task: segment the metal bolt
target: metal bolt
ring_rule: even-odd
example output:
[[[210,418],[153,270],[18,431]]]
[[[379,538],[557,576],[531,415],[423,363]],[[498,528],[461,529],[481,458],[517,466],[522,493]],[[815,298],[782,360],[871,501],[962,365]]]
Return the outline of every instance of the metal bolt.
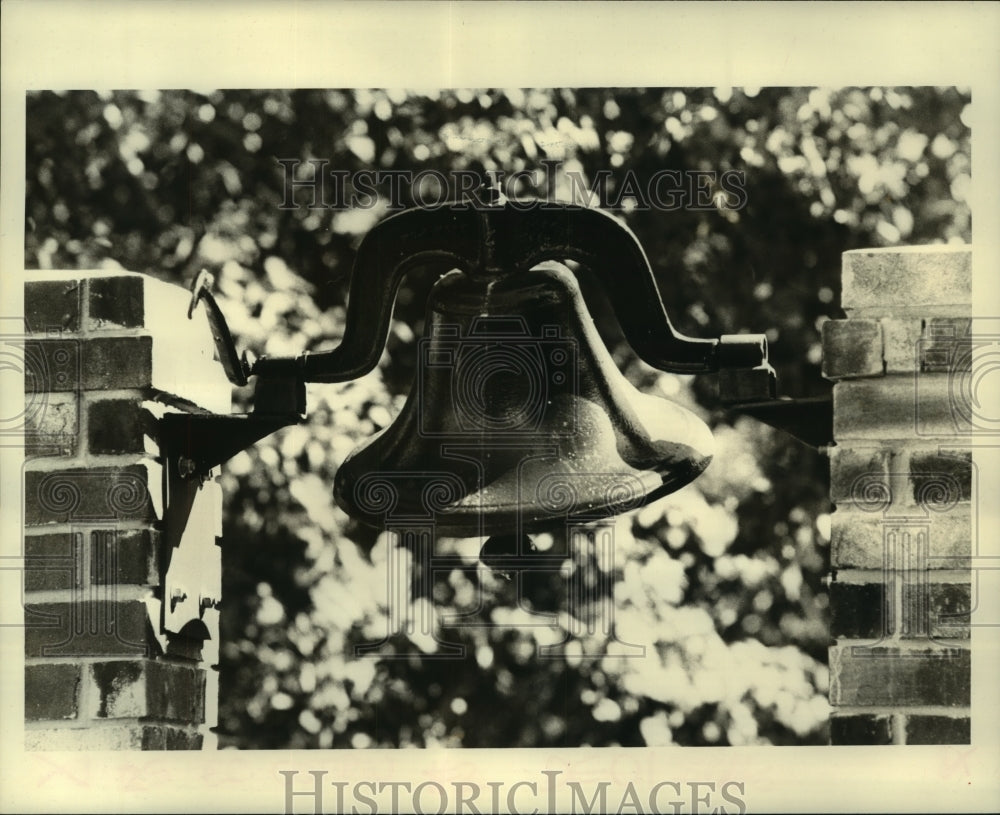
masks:
[[[180,587],[176,587],[172,589],[170,597],[171,605],[171,611],[180,603],[183,602],[188,598],[186,592]]]
[[[194,474],[197,470],[197,464],[193,459],[183,456],[179,456],[177,462],[178,472],[181,478],[188,478]]]

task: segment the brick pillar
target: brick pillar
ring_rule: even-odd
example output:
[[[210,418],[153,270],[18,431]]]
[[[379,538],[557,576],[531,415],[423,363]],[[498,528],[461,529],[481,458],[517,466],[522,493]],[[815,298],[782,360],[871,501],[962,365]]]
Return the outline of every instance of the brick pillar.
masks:
[[[25,694],[27,749],[197,749],[215,744],[207,729],[216,724],[218,643],[217,610],[205,607],[201,628],[167,636],[164,632],[161,579],[174,554],[164,542],[178,536],[164,526],[164,476],[156,420],[165,410],[230,412],[231,388],[213,354],[213,340],[203,312],[188,322],[186,290],[143,275],[102,271],[35,274],[25,285],[26,422],[23,517],[25,568]],[[210,479],[199,491],[200,520],[214,514],[213,522],[187,528],[183,545],[197,557],[204,582],[218,584],[221,552],[216,544],[222,503],[217,483]]]
[[[831,738],[834,744],[887,744],[970,743],[970,671],[969,616],[972,606],[970,573],[974,528],[972,512],[976,481],[970,446],[972,425],[967,389],[971,362],[971,248],[928,246],[902,249],[860,250],[844,253],[842,304],[848,318],[823,325],[824,375],[834,381],[834,447],[831,452],[832,541],[830,598],[834,644],[830,651],[832,721]]]

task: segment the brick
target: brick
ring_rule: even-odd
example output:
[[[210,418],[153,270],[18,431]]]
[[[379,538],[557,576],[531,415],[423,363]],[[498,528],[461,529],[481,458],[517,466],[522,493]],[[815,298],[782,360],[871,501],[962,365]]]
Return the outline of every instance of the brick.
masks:
[[[25,536],[25,591],[58,590],[78,588],[82,586],[83,557],[82,536],[78,532]]]
[[[920,371],[929,372],[952,373],[958,375],[972,370],[972,353],[973,347],[971,331],[972,325],[972,318],[930,318],[925,324],[919,348]]]
[[[902,590],[904,615],[910,618],[908,628],[904,628],[904,636],[961,639],[968,639],[970,635],[970,616],[972,608],[971,584],[967,582],[934,583],[921,584],[905,583]]]
[[[81,468],[47,472],[28,471],[25,475],[25,523],[30,526],[51,523],[136,520],[149,522],[156,519],[155,506],[149,490],[161,491],[155,466],[140,463],[123,467]]]
[[[47,339],[30,339],[24,341],[24,386],[26,396],[63,391],[74,391],[80,389],[82,380],[81,365],[81,340],[70,338],[51,338]],[[26,404],[32,401],[26,399]]]
[[[27,392],[25,400],[25,454],[28,458],[49,456],[72,457],[77,453],[79,437],[79,400],[76,392]]]
[[[912,375],[920,369],[919,360],[920,347],[923,334],[924,320],[919,318],[886,318],[881,320],[883,343],[883,356],[884,366],[886,374],[903,373]]]
[[[863,714],[849,715],[838,715],[834,714],[831,718],[830,725],[831,741],[832,745],[885,745],[893,743],[893,731],[891,717],[886,715]]]
[[[851,250],[842,254],[842,286],[841,305],[849,313],[855,309],[868,309],[890,315],[892,311],[913,306],[967,305],[971,302],[972,288],[972,256],[970,247],[934,245],[896,248]]]
[[[67,461],[60,470],[44,472],[31,458],[25,470],[24,523],[31,528],[25,544],[27,589],[66,592],[67,601],[25,603],[25,656],[30,660],[60,657],[53,665],[29,664],[26,670],[26,716],[38,726],[29,726],[25,744],[32,749],[201,749],[207,705],[206,671],[190,663],[200,658],[199,643],[183,644],[184,660],[163,655],[153,640],[146,600],[117,598],[135,596],[136,590],[115,587],[157,585],[160,531],[134,526],[155,523],[162,514],[162,466],[151,458],[156,421],[142,405],[156,402],[183,409],[204,408],[228,414],[232,389],[214,355],[215,347],[204,309],[199,309],[191,323],[186,318],[189,295],[183,288],[142,275],[74,271],[75,287],[65,290],[66,278],[51,276],[29,291],[29,318],[46,330],[25,340],[26,397],[25,427],[28,456],[93,454],[130,457],[112,466],[84,467]],[[71,524],[84,530],[61,534],[38,528],[45,524]],[[133,396],[94,393],[105,390],[132,390]],[[57,318],[61,334],[50,333]],[[59,720],[58,729],[43,723]]]
[[[123,718],[151,718],[195,724],[204,722],[205,704],[205,677],[204,670],[186,665],[143,660],[119,661],[96,663],[89,666],[89,672],[96,691],[93,701],[94,707],[90,712],[93,717],[106,719]]]
[[[144,437],[156,438],[155,420],[141,405],[139,401],[127,399],[110,399],[92,402],[88,408],[87,431],[89,452],[100,454],[144,453],[146,449]]]
[[[161,393],[218,413],[228,414],[231,409],[231,387],[220,364],[214,361],[210,353],[198,355],[185,348],[183,335],[153,343],[148,333],[134,336],[96,336],[83,341],[76,339],[33,339],[25,341],[25,392],[34,394],[64,391],[152,388]]]
[[[899,633],[903,638],[918,639],[960,639],[969,637],[969,615],[971,607],[971,589],[969,583],[939,583],[926,581],[926,572],[920,568],[903,573],[902,594],[902,620],[898,626],[891,622],[892,589],[880,581],[871,583],[847,583],[836,581],[830,585],[831,633],[834,637],[873,641]]]
[[[854,319],[852,320],[827,320],[822,327],[823,358],[822,367],[823,376],[833,379],[882,376],[884,372],[882,328],[878,321]]]
[[[25,667],[25,717],[27,721],[73,719],[77,717],[81,679],[81,666],[70,664],[57,664],[53,665],[30,665]]]
[[[939,448],[911,451],[908,460],[909,475],[894,472],[893,460],[897,455],[888,447],[864,447],[846,442],[830,450],[831,499],[838,504],[853,503],[861,509],[874,513],[883,512],[887,518],[900,514],[915,514],[900,507],[922,506],[938,514],[956,508],[959,503],[972,500],[972,455],[970,450]],[[890,509],[889,502],[896,504]]]
[[[897,707],[907,705],[968,706],[970,698],[971,661],[968,649],[953,647],[903,648],[889,645],[868,648],[840,642],[830,649],[831,686],[830,699],[832,705],[881,705]]]
[[[886,605],[888,593],[882,583],[855,584],[834,582],[829,586],[829,599],[831,611],[831,623],[830,634],[835,637],[875,640],[882,636],[888,620]]]
[[[907,715],[905,730],[905,743],[910,745],[931,744],[971,744],[971,723],[969,717],[959,717],[920,715]]]
[[[92,389],[152,387],[161,393],[218,413],[230,412],[232,388],[215,356],[213,336],[203,307],[197,309],[190,322],[186,316],[191,295],[183,287],[157,280],[147,275],[119,272],[90,271],[73,273],[86,283],[90,315],[87,327],[98,332],[86,341],[82,359],[83,388]],[[76,365],[77,380],[66,376],[53,384],[54,376],[43,369],[35,378],[41,380],[39,390],[66,390],[78,387],[80,365]],[[62,347],[53,344],[67,341],[63,339],[34,340],[33,350],[44,361]],[[105,329],[114,329],[117,333],[132,330],[133,336],[101,335]]]
[[[878,506],[888,502],[891,497],[889,478],[892,450],[881,447],[854,447],[838,445],[830,451],[830,464],[831,500],[836,503],[849,502],[859,503],[866,508]]]
[[[53,331],[77,331],[80,327],[80,316],[81,286],[79,280],[71,278],[64,280],[49,280],[45,281],[29,280],[24,283],[24,313],[26,330],[31,333],[47,333]]]
[[[102,529],[91,532],[90,580],[95,585],[119,584],[126,585],[157,585],[160,579],[157,558],[159,546],[159,532],[152,530],[126,530]]]
[[[25,749],[33,751],[75,751],[138,750],[201,750],[203,742],[203,734],[181,728],[132,724],[115,727],[42,729],[28,730],[25,734]]]
[[[25,603],[25,654],[26,658],[59,656],[94,657],[131,655],[140,656],[150,652],[147,637],[147,611],[144,603],[138,600],[121,602],[82,600],[74,603]]]
[[[203,733],[172,727],[148,726],[143,728],[142,750],[166,750],[170,751],[183,750],[201,750],[203,745]]]
[[[848,509],[840,505],[831,517],[831,568],[842,568],[882,569],[884,563],[884,527],[883,520],[880,516]]]
[[[887,373],[948,373],[960,376],[972,369],[972,321],[970,317],[930,317],[925,319],[911,318],[885,318],[880,321],[882,326],[885,367]]]
[[[88,280],[89,319],[87,325],[88,329],[142,327],[144,323],[145,306],[144,297],[144,279],[137,275],[120,275],[96,278]]]
[[[972,429],[962,395],[953,379],[945,374],[922,374],[914,377],[903,376],[889,377],[877,380],[839,381],[833,388],[834,412],[834,438],[839,443],[849,440],[898,440],[923,437],[966,442]]]
[[[972,496],[972,450],[934,450],[911,453],[909,468],[911,474],[912,496],[915,503],[926,505],[939,511],[946,510],[960,501],[970,501]]]
[[[83,370],[82,382],[84,390],[99,390],[146,387],[152,384],[152,362],[153,348],[152,337],[144,335],[126,337],[94,337],[87,340],[82,347]]]
[[[152,339],[148,334],[122,337],[93,337],[85,340],[77,339],[51,338],[25,341],[26,366],[25,383],[26,393],[78,390],[99,390],[146,387],[152,384]]]
[[[915,534],[923,530],[928,534],[928,561],[926,565],[931,569],[967,568],[972,554],[972,518],[970,512],[954,510],[946,513],[932,513],[922,509],[923,521],[915,524],[907,520],[856,510],[846,504],[837,508],[831,517],[831,567],[839,568],[882,569],[885,565],[885,549],[888,536],[908,531]]]

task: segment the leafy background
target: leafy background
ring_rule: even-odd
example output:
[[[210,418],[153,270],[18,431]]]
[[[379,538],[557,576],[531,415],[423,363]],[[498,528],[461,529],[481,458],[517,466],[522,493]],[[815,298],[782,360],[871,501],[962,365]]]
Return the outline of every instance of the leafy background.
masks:
[[[376,371],[351,383],[309,387],[309,423],[281,431],[233,459],[224,469],[225,520],[219,735],[221,746],[248,748],[824,743],[827,739],[827,463],[821,455],[766,427],[720,410],[712,377],[682,377],[655,372],[634,357],[593,283],[583,280],[588,302],[617,362],[636,386],[690,406],[712,426],[719,446],[714,464],[694,485],[615,521],[615,558],[602,558],[586,535],[574,541],[565,572],[536,579],[528,592],[532,607],[557,614],[554,626],[517,607],[512,586],[477,562],[479,541],[438,541],[466,565],[440,576],[410,610],[433,621],[437,639],[465,646],[462,659],[433,659],[441,648],[427,634],[388,629],[386,575],[393,541],[350,520],[331,500],[332,475],[352,448],[392,420],[411,384],[430,273],[416,273],[402,287],[386,350]],[[334,346],[342,333],[348,274],[360,239],[386,208],[284,208],[283,159],[326,159],[335,170],[534,170],[546,190],[544,159],[560,162],[551,183],[565,197],[568,171],[592,181],[600,170],[612,171],[611,194],[630,169],[641,182],[662,169],[745,172],[747,201],[742,210],[668,212],[625,207],[618,213],[642,240],[675,326],[694,336],[767,330],[782,393],[799,397],[821,392],[819,326],[839,314],[839,255],[850,248],[970,240],[970,139],[965,88],[491,89],[419,93],[385,90],[32,92],[27,97],[26,268],[128,268],[187,286],[201,267],[216,273],[219,298],[240,347],[275,356]],[[605,599],[613,605],[616,640],[602,635],[599,609]],[[355,658],[355,646],[385,639],[376,657]],[[644,658],[628,658],[623,643],[644,647]],[[454,625],[455,614],[468,614],[479,626]],[[248,393],[236,391],[236,406],[247,407]]]

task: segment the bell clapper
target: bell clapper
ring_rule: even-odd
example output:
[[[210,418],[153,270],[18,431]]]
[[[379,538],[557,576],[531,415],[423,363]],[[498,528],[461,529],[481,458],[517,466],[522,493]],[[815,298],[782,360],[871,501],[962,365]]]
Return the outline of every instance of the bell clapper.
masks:
[[[539,550],[529,535],[502,534],[492,536],[485,541],[480,551],[479,558],[481,562],[506,581],[511,581],[514,573],[529,565],[531,561],[531,554]]]

